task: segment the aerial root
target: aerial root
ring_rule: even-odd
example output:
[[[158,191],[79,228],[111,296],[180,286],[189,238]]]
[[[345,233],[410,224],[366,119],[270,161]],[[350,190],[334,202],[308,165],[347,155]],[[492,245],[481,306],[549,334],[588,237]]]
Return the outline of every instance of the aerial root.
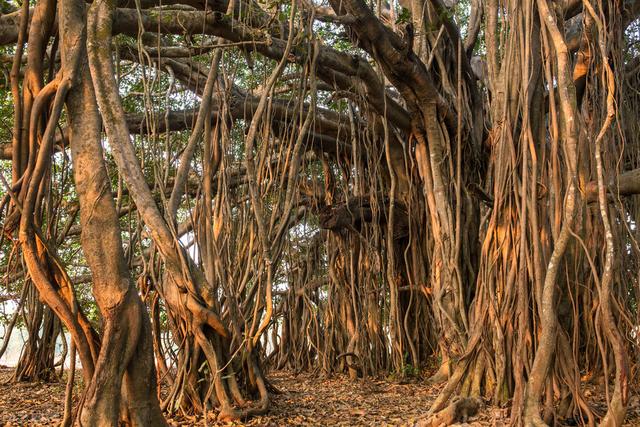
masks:
[[[483,404],[481,399],[473,397],[459,397],[459,396],[452,399],[452,403],[442,410],[433,415],[428,418],[422,419],[417,422],[414,427],[445,427],[457,423],[465,423],[471,417],[475,416],[479,411]]]

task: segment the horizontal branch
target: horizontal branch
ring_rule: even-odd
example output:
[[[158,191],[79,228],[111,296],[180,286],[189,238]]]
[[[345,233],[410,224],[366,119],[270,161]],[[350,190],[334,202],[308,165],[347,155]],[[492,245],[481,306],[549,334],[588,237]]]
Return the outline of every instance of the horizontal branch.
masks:
[[[139,32],[139,22],[145,31],[179,35],[196,34],[217,36],[234,43],[245,42],[253,42],[250,48],[269,58],[277,60],[281,59],[285,51],[286,41],[262,29],[256,29],[220,13],[177,10],[142,10],[139,15],[137,9],[119,8],[115,13],[113,31],[117,33],[137,37]],[[367,105],[380,115],[386,115],[390,122],[402,130],[409,131],[411,126],[409,113],[393,98],[389,95],[383,83],[369,62],[360,56],[338,51],[325,45],[319,45],[317,76],[329,85],[338,89],[351,91],[354,87],[362,88],[362,93]],[[16,44],[20,15],[20,11],[0,17],[0,45]],[[310,58],[307,44],[294,47],[289,58],[291,63],[305,64]],[[211,7],[222,7],[213,3]]]
[[[620,196],[631,196],[640,194],[640,167],[623,173],[610,183],[608,187],[608,194],[613,197]],[[587,184],[585,191],[585,197],[588,202],[596,202],[598,199],[598,186],[597,181],[592,181]]]
[[[351,151],[351,131],[348,117],[324,108],[316,107],[314,111],[314,121],[307,137],[309,146],[318,151],[334,155]],[[129,129],[132,133],[148,133],[153,130],[158,133],[190,129],[195,122],[198,111],[193,109],[179,111],[159,112],[149,119],[148,115],[139,113],[126,115]],[[282,134],[300,124],[300,108],[293,100],[276,99],[271,102],[271,111],[270,118],[274,129],[278,134]],[[244,94],[239,91],[234,91],[228,103],[230,118],[247,120],[251,118],[255,112],[259,101],[256,97]],[[211,120],[217,119],[220,113],[221,101],[213,98],[211,105]],[[306,103],[302,108],[302,116],[306,116],[310,108]],[[361,122],[361,127],[355,130],[357,134],[364,131],[365,125]]]
[[[332,205],[321,207],[319,211],[319,224],[321,228],[336,231],[351,229],[352,230],[361,231],[363,224],[376,221],[382,224],[386,223],[387,219],[387,213],[389,206],[389,197],[382,195],[378,195],[374,201],[368,196],[353,197],[346,201]],[[394,239],[400,239],[408,236],[408,215],[404,207],[400,202],[396,201],[395,206],[394,229]]]

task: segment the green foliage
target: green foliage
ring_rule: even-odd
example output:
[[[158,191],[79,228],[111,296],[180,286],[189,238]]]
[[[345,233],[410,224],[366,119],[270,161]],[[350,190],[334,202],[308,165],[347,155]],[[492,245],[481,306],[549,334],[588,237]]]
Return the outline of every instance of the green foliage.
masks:
[[[402,8],[396,20],[396,24],[406,24],[412,22],[412,15],[410,10],[406,8],[402,7]]]
[[[412,365],[408,363],[403,366],[403,373],[402,371],[403,376],[409,378],[418,377],[421,375],[422,371],[419,367]]]

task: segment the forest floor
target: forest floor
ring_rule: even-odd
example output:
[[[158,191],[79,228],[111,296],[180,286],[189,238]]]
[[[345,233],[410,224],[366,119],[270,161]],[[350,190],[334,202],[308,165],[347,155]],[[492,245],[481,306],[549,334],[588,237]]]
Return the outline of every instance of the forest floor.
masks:
[[[245,423],[216,424],[212,413],[207,423],[202,417],[196,418],[179,417],[169,420],[172,426],[243,426],[413,426],[417,420],[423,417],[437,394],[439,388],[426,386],[423,381],[402,381],[374,378],[352,381],[345,376],[335,376],[331,378],[322,378],[309,374],[295,375],[289,372],[272,372],[268,377],[281,393],[273,395],[271,409],[268,415],[254,418]],[[60,423],[63,413],[65,386],[63,381],[51,383],[10,383],[12,369],[0,366],[0,426],[54,426]],[[508,411],[500,408],[484,407],[477,416],[469,419],[467,424],[457,424],[462,427],[507,426]],[[628,421],[624,426],[640,426],[640,398],[636,395],[631,397]]]

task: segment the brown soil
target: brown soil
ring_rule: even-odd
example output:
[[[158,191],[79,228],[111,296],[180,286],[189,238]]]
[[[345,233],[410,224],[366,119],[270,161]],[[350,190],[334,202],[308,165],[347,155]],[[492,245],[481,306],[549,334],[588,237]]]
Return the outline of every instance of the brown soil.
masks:
[[[270,414],[254,418],[245,423],[235,423],[219,424],[215,422],[215,414],[210,414],[206,423],[203,417],[177,417],[170,420],[173,426],[205,425],[212,426],[220,425],[281,426],[411,426],[424,415],[438,392],[437,387],[428,387],[423,381],[400,382],[389,379],[371,379],[352,381],[343,375],[330,378],[319,378],[309,374],[295,375],[289,372],[272,372],[269,377],[271,381],[282,393],[273,395]],[[0,366],[0,426],[49,426],[58,425],[62,418],[65,385],[63,381],[52,383],[10,383],[12,369]],[[460,426],[506,426],[508,410],[484,407],[479,414]],[[640,398],[632,395],[627,426],[640,426]],[[77,384],[76,393],[81,387]]]

